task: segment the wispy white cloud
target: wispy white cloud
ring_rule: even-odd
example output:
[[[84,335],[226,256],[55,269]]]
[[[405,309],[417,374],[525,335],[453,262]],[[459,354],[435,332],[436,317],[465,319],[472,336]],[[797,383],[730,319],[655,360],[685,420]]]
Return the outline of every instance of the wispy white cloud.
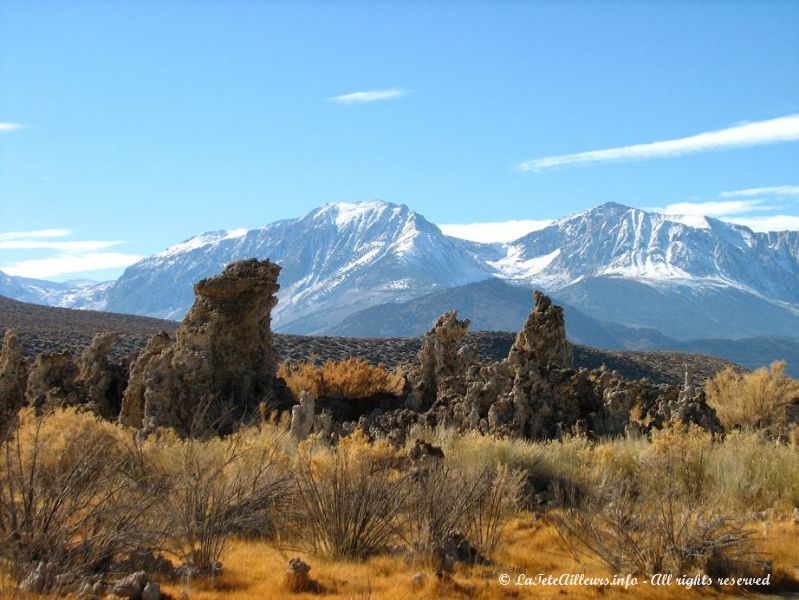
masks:
[[[0,122],[0,133],[13,131],[24,128],[26,126],[20,123],[4,122]]]
[[[540,171],[569,165],[640,160],[662,157],[672,157],[709,151],[799,140],[799,113],[779,118],[736,125],[725,129],[701,133],[681,138],[571,154],[544,157],[523,162],[518,165],[518,169],[525,171]]]
[[[508,242],[519,238],[528,233],[542,229],[551,224],[552,220],[513,220],[509,221],[461,224],[444,224],[438,226],[444,234],[454,237],[483,243],[502,242]]]
[[[361,91],[349,93],[332,97],[327,100],[341,104],[361,104],[395,99],[403,96],[407,94],[406,90],[396,89],[386,89],[382,90],[375,90]]]
[[[101,241],[97,240],[81,241],[49,241],[37,239],[15,239],[17,240],[0,241],[0,250],[28,250],[45,249],[78,252],[89,252],[103,249],[115,246],[124,242],[118,241]]]
[[[755,231],[772,231],[799,230],[799,216],[777,212],[783,210],[790,210],[795,201],[791,196],[799,196],[799,186],[784,185],[753,188],[721,192],[718,197],[728,200],[717,200],[673,203],[662,207],[654,207],[648,210],[674,215],[708,216],[718,218],[727,222],[748,226]]]
[[[129,266],[143,257],[135,254],[102,251],[108,248],[124,243],[114,240],[72,240],[58,239],[73,235],[69,229],[41,229],[30,231],[0,232],[0,251],[23,251],[0,263],[0,270],[10,275],[44,279],[72,273],[77,273]],[[38,251],[45,250],[56,251],[49,256],[32,258],[27,258],[24,252],[32,250]]]
[[[108,252],[92,252],[79,254],[65,254],[46,258],[25,260],[6,266],[0,267],[0,270],[10,275],[42,279],[60,276],[66,274],[88,272],[129,266],[143,258],[139,255]]]
[[[764,232],[773,231],[789,231],[799,230],[799,216],[791,215],[770,215],[766,216],[747,216],[728,218],[723,219],[728,222],[747,226],[754,231]]]
[[[742,197],[763,196],[767,195],[774,196],[799,196],[799,186],[787,185],[782,186],[777,186],[753,188],[721,192],[720,197]]]
[[[712,201],[698,202],[682,202],[670,204],[662,207],[653,207],[652,210],[665,214],[684,215],[696,215],[716,217],[721,217],[729,215],[738,215],[754,211],[771,210],[772,207],[762,206],[763,199],[755,199],[751,200]]]
[[[56,238],[65,237],[71,234],[71,231],[67,229],[41,229],[43,230],[23,231],[19,231],[0,233],[0,241],[37,239],[44,238]]]

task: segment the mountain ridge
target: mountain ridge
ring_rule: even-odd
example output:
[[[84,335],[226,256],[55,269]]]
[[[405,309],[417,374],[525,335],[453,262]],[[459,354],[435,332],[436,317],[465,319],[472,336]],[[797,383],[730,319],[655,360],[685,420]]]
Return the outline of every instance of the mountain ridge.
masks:
[[[269,258],[281,264],[279,302],[272,316],[277,331],[306,334],[327,332],[360,311],[390,303],[405,302],[428,294],[495,278],[517,285],[539,287],[593,319],[641,331],[648,327],[674,339],[768,336],[799,330],[799,231],[760,233],[708,217],[665,215],[610,202],[564,217],[508,243],[480,243],[447,236],[437,226],[403,204],[376,201],[326,204],[300,217],[278,221],[258,228],[204,232],[131,265],[117,281],[71,289],[55,284],[0,280],[0,293],[43,304],[99,309],[171,319],[181,318],[193,300],[192,286],[197,280],[222,270],[229,261],[247,258]]]
[[[523,324],[530,306],[533,288],[513,286],[499,280],[487,280],[422,296],[403,303],[384,304],[355,313],[327,331],[328,335],[359,337],[410,337],[420,335],[428,330],[438,316],[448,310],[457,310],[460,318],[471,319],[470,330],[515,331]],[[564,308],[567,334],[571,342],[608,351],[623,351],[627,350],[685,352],[717,356],[751,369],[766,366],[776,360],[787,360],[787,373],[799,378],[799,337],[775,336],[759,336],[734,340],[718,338],[707,338],[680,340],[666,336],[656,329],[632,327],[615,322],[598,320],[587,315],[571,304],[553,295],[552,301]]]

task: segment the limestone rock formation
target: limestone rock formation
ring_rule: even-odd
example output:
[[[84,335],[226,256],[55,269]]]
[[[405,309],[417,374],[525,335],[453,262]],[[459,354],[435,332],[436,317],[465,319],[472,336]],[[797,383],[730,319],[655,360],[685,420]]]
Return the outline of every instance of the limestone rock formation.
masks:
[[[714,409],[708,404],[704,389],[695,387],[691,365],[686,365],[684,386],[680,389],[676,399],[669,402],[661,403],[658,408],[665,418],[672,424],[697,425],[708,431],[715,433],[723,433],[723,427]]]
[[[508,361],[510,365],[518,370],[524,363],[532,362],[552,368],[573,368],[572,351],[566,337],[566,330],[563,310],[560,306],[553,305],[550,299],[539,291],[533,293],[534,307],[522,329],[518,334],[509,354]]]
[[[271,332],[271,311],[277,301],[279,266],[269,261],[252,259],[229,264],[222,274],[203,279],[195,285],[196,301],[176,332],[176,340],[153,339],[133,366],[130,384],[123,400],[122,422],[136,426],[140,415],[145,428],[171,426],[183,434],[204,431],[211,427],[220,431],[230,430],[239,421],[255,413],[260,402],[267,400],[274,394],[277,363]]]
[[[142,428],[144,419],[145,397],[146,386],[145,371],[154,376],[153,370],[148,368],[150,361],[161,354],[172,342],[167,333],[163,331],[152,336],[145,347],[139,354],[131,366],[127,386],[124,392],[119,419],[120,423],[129,427]]]
[[[537,291],[533,295],[534,307],[512,346],[506,361],[480,370],[478,376],[469,383],[464,410],[468,410],[468,422],[486,431],[535,438],[550,438],[556,436],[563,423],[574,424],[580,417],[580,405],[563,384],[570,380],[572,362],[571,349],[567,340],[562,308],[552,304],[548,297]]]
[[[118,338],[118,333],[101,333],[94,336],[90,344],[83,352],[77,361],[78,373],[75,383],[80,390],[81,402],[93,411],[106,418],[116,417],[119,412],[123,392],[126,382],[126,375],[125,370],[121,365],[113,363],[109,360],[109,352]]]
[[[53,408],[58,406],[75,405],[80,402],[80,394],[75,382],[78,375],[78,367],[67,352],[62,353],[43,353],[37,356],[30,369],[25,393],[26,403],[39,409]]]
[[[22,357],[22,349],[15,330],[10,329],[5,332],[2,350],[0,354],[0,438],[7,426],[25,402],[25,391],[27,375]]]
[[[117,596],[125,598],[143,598],[143,591],[152,583],[148,574],[144,570],[131,574],[117,582],[112,589],[112,593]],[[155,587],[155,594],[149,594],[147,598],[154,598],[157,600],[160,596]]]
[[[458,346],[468,328],[468,321],[457,321],[454,312],[443,315],[425,338],[419,356],[421,365],[408,375],[412,386],[410,407],[419,406],[421,414],[410,411],[395,411],[365,418],[359,425],[371,435],[384,435],[391,440],[404,445],[406,436],[397,432],[417,423],[432,427],[440,425],[462,429],[476,429],[484,433],[540,439],[556,439],[568,435],[586,436],[635,436],[672,424],[695,424],[715,433],[721,431],[721,426],[713,410],[704,399],[704,393],[693,385],[688,376],[682,390],[674,386],[653,384],[647,380],[631,381],[606,368],[574,370],[562,310],[537,291],[533,296],[535,305],[505,360],[483,365],[464,360]]]
[[[421,348],[418,354],[419,368],[409,376],[412,387],[408,405],[417,410],[429,408],[440,396],[448,392],[464,393],[463,385],[467,367],[476,361],[474,351],[461,344],[469,328],[469,319],[457,320],[457,311],[451,311],[441,316],[423,338]]]

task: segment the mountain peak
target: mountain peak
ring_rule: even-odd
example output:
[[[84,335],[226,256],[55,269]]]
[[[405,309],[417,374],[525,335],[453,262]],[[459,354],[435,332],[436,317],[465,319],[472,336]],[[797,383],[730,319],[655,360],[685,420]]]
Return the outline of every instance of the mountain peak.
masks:
[[[314,219],[332,220],[337,226],[343,226],[356,221],[372,220],[381,216],[388,211],[396,213],[406,212],[411,213],[410,209],[405,205],[400,205],[377,199],[364,201],[328,203],[319,208],[314,210],[308,215]]]
[[[611,211],[615,212],[620,211],[637,210],[633,207],[628,206],[617,202],[612,201],[608,201],[601,204],[591,210],[594,210],[604,212]]]
[[[709,229],[713,220],[706,216],[698,214],[676,214],[661,212],[654,209],[645,209],[633,207],[610,201],[580,212],[574,213],[558,220],[557,223],[565,223],[579,221],[588,218],[592,221],[602,221],[610,223],[629,217],[638,220],[645,219],[654,224],[666,221],[679,224],[694,229]]]
[[[589,218],[593,220],[600,219],[607,219],[620,216],[630,211],[637,211],[639,210],[613,201],[609,201],[590,208],[572,213],[556,220],[553,224],[560,224],[582,219]]]
[[[238,238],[245,236],[251,230],[244,228],[239,229],[210,231],[199,234],[169,247],[165,250],[155,255],[158,257],[166,257],[181,253],[188,252],[192,250],[217,243],[223,240]]]

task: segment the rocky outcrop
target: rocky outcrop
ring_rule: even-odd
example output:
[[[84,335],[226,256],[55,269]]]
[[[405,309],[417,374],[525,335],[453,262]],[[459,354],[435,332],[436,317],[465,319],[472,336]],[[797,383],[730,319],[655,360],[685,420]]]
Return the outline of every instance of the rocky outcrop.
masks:
[[[77,361],[78,373],[75,383],[80,390],[81,402],[98,414],[106,418],[114,418],[119,414],[122,396],[126,383],[126,374],[124,366],[109,361],[109,354],[119,335],[115,333],[101,333],[94,336],[90,344],[83,352]]]
[[[676,425],[695,425],[713,433],[723,433],[723,427],[714,409],[707,402],[706,396],[703,388],[696,386],[693,381],[693,375],[690,365],[685,366],[685,380],[683,386],[679,390],[672,386],[664,386],[663,393],[653,402],[639,404],[636,408],[645,408],[643,415],[644,424],[650,428],[655,427],[659,428],[667,424]]]
[[[146,384],[145,373],[155,376],[154,369],[149,368],[150,362],[161,354],[172,342],[166,332],[162,332],[152,336],[145,347],[139,354],[131,366],[127,386],[124,392],[119,418],[120,423],[130,427],[139,428],[143,427],[144,417]]]
[[[176,332],[176,341],[168,341],[162,336],[152,339],[131,370],[131,381],[126,391],[121,412],[121,421],[139,427],[139,415],[143,428],[172,427],[184,434],[215,429],[219,431],[230,430],[238,422],[255,414],[259,403],[273,398],[277,365],[271,332],[271,311],[277,301],[279,266],[271,262],[253,259],[229,264],[222,274],[202,280],[195,285],[196,301]]]
[[[158,584],[150,579],[149,575],[144,571],[139,571],[128,576],[120,580],[114,584],[111,591],[115,596],[123,598],[130,598],[136,600],[159,600],[161,596]]]
[[[566,330],[563,310],[560,306],[553,305],[550,299],[539,291],[535,291],[533,295],[534,307],[522,329],[518,334],[509,354],[508,363],[517,372],[531,364],[553,368],[567,369],[573,367],[572,351],[566,337]]]
[[[30,367],[24,393],[24,402],[38,410],[48,410],[63,406],[82,406],[106,418],[115,418],[119,412],[120,405],[127,378],[127,366],[109,360],[109,353],[118,336],[114,333],[98,333],[75,362],[67,352],[57,353],[45,352],[37,356]]]
[[[461,344],[469,328],[469,319],[457,320],[457,311],[451,311],[441,316],[422,340],[421,348],[418,354],[419,367],[408,376],[411,386],[409,406],[417,410],[429,408],[439,398],[444,395],[461,393],[465,392],[464,382],[467,368],[476,361],[476,355],[469,347]]]
[[[125,365],[110,361],[109,353],[118,336],[114,333],[101,333],[94,336],[90,344],[86,347],[77,361],[73,361],[68,353],[44,353],[37,356],[30,367],[24,390],[24,402],[38,410],[47,410],[63,406],[82,406],[106,418],[115,418],[119,411],[122,394],[126,384],[127,369]],[[17,377],[18,381],[25,381],[25,378]]]
[[[17,337],[16,331],[10,329],[5,332],[3,340],[3,346],[0,352],[0,436],[1,438],[7,427],[13,420],[17,412],[24,405],[27,375],[22,357],[22,349]]]
[[[75,405],[80,402],[80,394],[75,382],[78,375],[78,368],[68,353],[44,353],[37,356],[31,367],[27,383],[25,395],[26,403],[38,409],[47,409],[60,406]]]
[[[682,389],[669,385],[655,385],[645,379],[631,381],[604,367],[573,370],[571,346],[567,341],[563,311],[539,291],[533,295],[534,307],[510,349],[507,359],[483,365],[462,359],[463,354],[459,347],[468,326],[468,321],[457,321],[454,312],[443,315],[425,338],[419,357],[420,364],[409,376],[412,386],[410,406],[421,406],[421,414],[408,414],[404,411],[395,411],[364,419],[358,424],[372,435],[383,435],[404,445],[406,437],[397,432],[418,423],[431,427],[440,426],[478,430],[487,434],[543,439],[558,439],[568,435],[588,436],[635,436],[672,424],[694,424],[714,432],[722,431],[714,410],[705,401],[703,390],[695,388],[689,377]]]
[[[565,385],[573,376],[571,350],[567,340],[562,308],[552,304],[548,297],[537,291],[533,295],[534,307],[512,346],[506,361],[484,367],[468,382],[465,403],[460,412],[472,426],[498,434],[517,435],[538,439],[556,437],[563,425],[572,426],[582,417],[579,403]]]

